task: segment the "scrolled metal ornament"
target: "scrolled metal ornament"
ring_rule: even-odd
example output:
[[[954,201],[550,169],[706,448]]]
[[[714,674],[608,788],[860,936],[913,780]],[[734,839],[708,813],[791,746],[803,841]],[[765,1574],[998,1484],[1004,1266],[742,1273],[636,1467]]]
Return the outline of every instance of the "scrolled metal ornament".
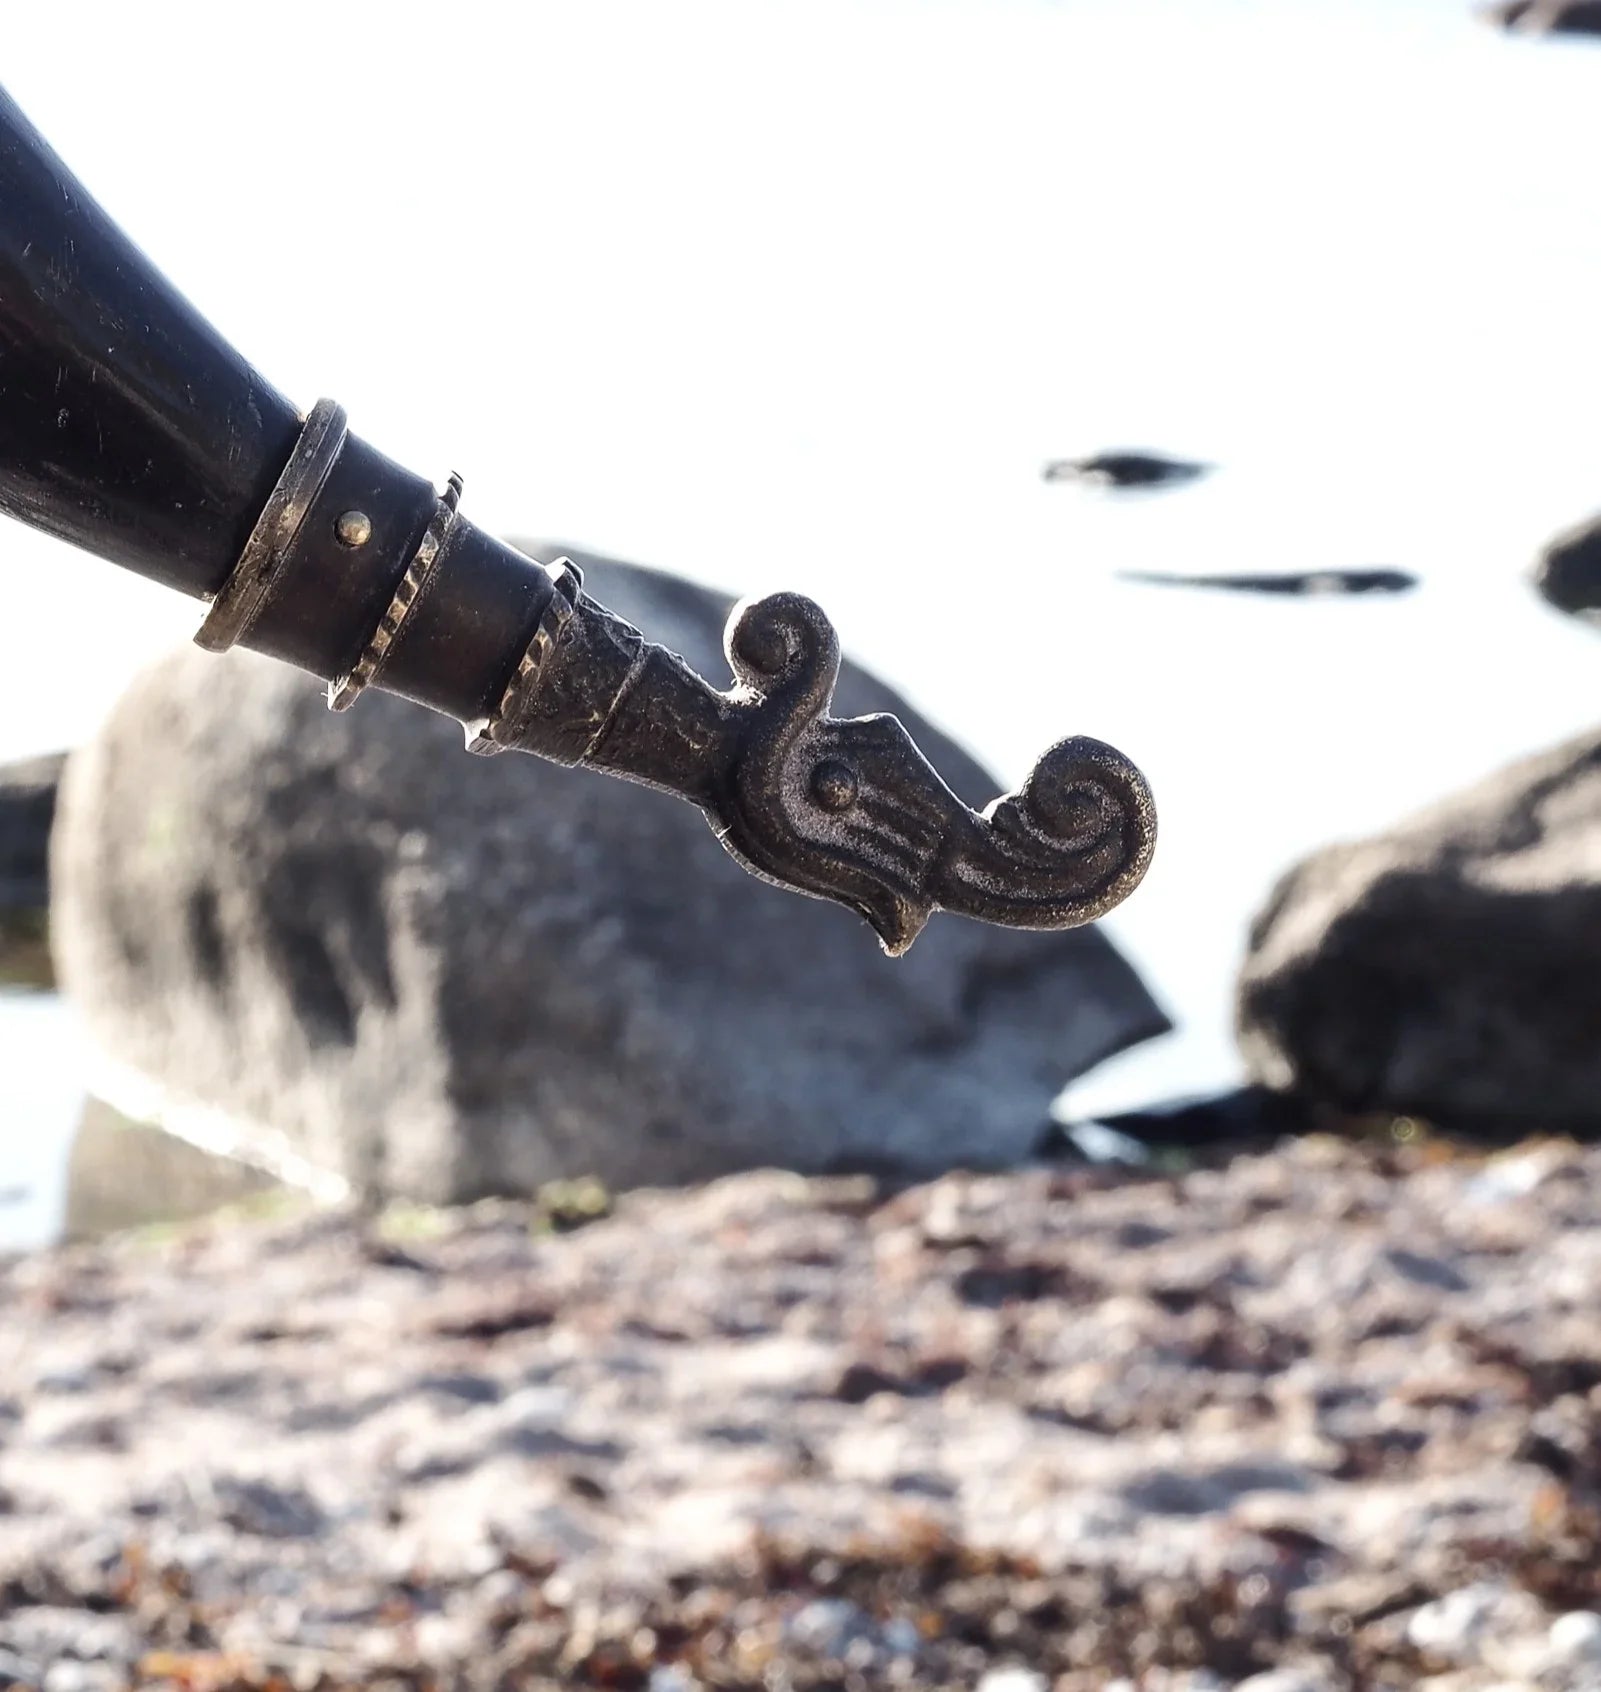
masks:
[[[565,559],[555,567],[562,590],[474,750],[523,750],[609,772],[670,791],[701,806],[723,846],[758,876],[794,890],[843,903],[867,918],[892,956],[905,952],[936,908],[1022,928],[1051,929],[1080,925],[1109,911],[1140,882],[1155,844],[1154,806],[1141,773],[1117,750],[1085,737],[1061,741],[1043,756],[1019,790],[976,814],[953,793],[892,714],[842,720],[828,714],[842,658],[834,627],[816,603],[797,593],[779,593],[735,607],[724,638],[734,684],[723,692],[584,594],[576,569]]]
[[[811,599],[786,592],[737,606],[726,634],[731,683],[720,689],[587,595],[569,562],[546,568],[476,526],[459,510],[460,477],[442,492],[349,432],[343,408],[325,399],[303,416],[242,358],[122,233],[0,90],[0,511],[210,604],[197,640],[214,652],[239,644],[295,665],[327,681],[331,706],[346,710],[370,687],[398,694],[462,721],[472,752],[522,751],[664,788],[700,806],[725,848],[761,878],[859,911],[892,953],[905,952],[936,908],[1024,928],[1065,928],[1095,919],[1133,891],[1150,861],[1156,827],[1148,788],[1126,757],[1094,740],[1070,739],[1050,748],[1018,791],[975,813],[956,797],[892,715],[840,720],[829,714],[841,658],[833,626]]]

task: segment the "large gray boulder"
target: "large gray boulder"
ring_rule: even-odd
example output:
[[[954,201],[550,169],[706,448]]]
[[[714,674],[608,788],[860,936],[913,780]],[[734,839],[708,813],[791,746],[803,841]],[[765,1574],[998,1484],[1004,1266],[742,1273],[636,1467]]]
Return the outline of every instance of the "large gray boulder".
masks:
[[[1412,1114],[1454,1129],[1499,1133],[1551,1128],[1592,1135],[1601,1130],[1601,730],[1521,761],[1378,837],[1324,849],[1283,878],[1253,926],[1238,990],[1238,1036],[1255,1080],[1346,1111]]]
[[[690,1181],[753,1165],[928,1171],[1026,1158],[1060,1086],[1087,1067],[1168,1025],[1134,974],[1100,933],[1018,934],[939,917],[905,960],[889,960],[853,914],[761,884],[725,855],[694,808],[653,791],[523,757],[469,758],[455,723],[375,693],[347,716],[330,714],[311,678],[243,653],[220,659],[186,649],[146,672],[67,771],[54,847],[54,944],[64,984],[108,1055],[164,1085],[174,1100],[226,1111],[244,1125],[247,1149],[270,1162],[299,1157],[369,1193],[442,1201],[529,1191],[549,1179],[592,1174],[615,1186]],[[593,593],[713,677],[727,677],[719,643],[730,600],[677,578],[575,553]],[[836,708],[900,714],[962,797],[984,803],[998,784],[889,689],[847,662]]]
[[[0,767],[0,985],[48,986],[51,980],[47,935],[49,841],[65,754],[29,758]]]

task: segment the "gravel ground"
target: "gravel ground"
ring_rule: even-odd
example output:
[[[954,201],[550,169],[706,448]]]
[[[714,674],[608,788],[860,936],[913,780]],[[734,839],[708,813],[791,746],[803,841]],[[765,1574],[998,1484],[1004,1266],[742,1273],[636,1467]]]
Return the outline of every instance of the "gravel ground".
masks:
[[[1317,1692],[1348,1687],[1601,1689],[1601,1152],[1544,1142],[1488,1157],[1426,1142],[1398,1147],[1317,1138],[1181,1175],[1065,1168],[943,1180],[908,1190],[760,1173],[681,1193],[635,1194],[608,1217],[564,1233],[532,1206],[241,1219],[14,1259],[0,1271],[0,1683],[81,1692],[128,1686],[330,1692],[335,1688],[915,1689]]]

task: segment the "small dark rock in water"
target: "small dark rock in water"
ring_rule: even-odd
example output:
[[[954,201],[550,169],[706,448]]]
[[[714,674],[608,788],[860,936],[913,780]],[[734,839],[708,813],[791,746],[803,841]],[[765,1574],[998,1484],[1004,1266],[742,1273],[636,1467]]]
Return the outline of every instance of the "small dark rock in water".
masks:
[[[1158,454],[1139,451],[1108,451],[1086,458],[1054,461],[1046,465],[1043,474],[1046,481],[1085,481],[1120,489],[1141,489],[1191,482],[1207,474],[1213,466],[1200,462],[1174,459]]]
[[[1409,592],[1419,585],[1419,579],[1409,572],[1388,568],[1362,568],[1283,573],[1210,574],[1193,576],[1157,571],[1118,571],[1118,579],[1146,585],[1193,587],[1234,592],[1316,598]]]
[[[1596,514],[1561,532],[1548,542],[1535,562],[1531,577],[1540,596],[1555,609],[1572,615],[1601,610],[1601,514]]]
[[[48,846],[65,754],[27,759],[0,767],[0,984],[49,987],[52,977],[47,942]]]
[[[31,758],[0,766],[0,909],[41,907],[45,903],[48,871],[48,841],[65,754]]]
[[[1298,1099],[1273,1092],[1264,1087],[1249,1085],[1214,1096],[1174,1100],[1094,1119],[1097,1126],[1147,1147],[1200,1148],[1271,1141],[1284,1135],[1308,1131],[1314,1124],[1312,1111]],[[1068,1141],[1076,1141],[1076,1129],[1071,1124],[1063,1130]]]
[[[1493,6],[1484,14],[1489,20],[1509,30],[1530,34],[1573,34],[1601,36],[1601,0],[1508,0],[1508,3]]]

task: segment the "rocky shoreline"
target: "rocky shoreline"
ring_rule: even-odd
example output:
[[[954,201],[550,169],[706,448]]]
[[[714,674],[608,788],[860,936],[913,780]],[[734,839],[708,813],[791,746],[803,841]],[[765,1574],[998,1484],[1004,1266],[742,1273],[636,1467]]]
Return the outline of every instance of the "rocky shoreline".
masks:
[[[902,1187],[757,1172],[679,1193],[638,1193],[576,1231],[592,1204],[318,1212],[229,1220],[18,1258],[0,1267],[0,1684],[89,1692],[107,1688],[649,1688],[929,1688],[1085,1692],[1122,1678],[1151,1689],[1601,1687],[1601,1336],[1601,1151],[1542,1141],[1500,1155],[1311,1138],[1180,1175],[1060,1166]]]

